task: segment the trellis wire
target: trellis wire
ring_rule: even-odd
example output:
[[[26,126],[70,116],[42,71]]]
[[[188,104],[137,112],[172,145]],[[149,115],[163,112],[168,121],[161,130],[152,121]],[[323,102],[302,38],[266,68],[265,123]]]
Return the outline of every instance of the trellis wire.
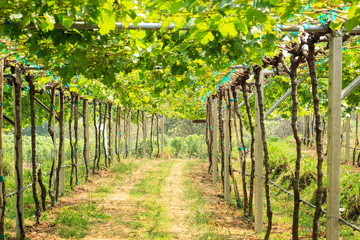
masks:
[[[14,196],[17,194],[22,192],[29,188],[34,184],[32,183],[31,183],[19,191],[16,192],[16,191],[6,195],[7,198]],[[48,176],[49,174],[50,176],[50,172],[49,172],[45,174],[44,177],[44,178]],[[70,167],[73,165],[64,165],[61,167]],[[85,164],[85,162],[82,163],[77,166],[81,166]],[[88,163],[91,162],[89,159]]]
[[[352,224],[344,219],[339,217],[339,220],[346,225],[360,232],[360,227],[356,226],[357,225]],[[294,194],[290,192],[284,188],[280,186],[274,182],[270,180],[269,181],[270,183],[281,190],[282,191],[293,197],[294,197]],[[316,207],[316,206],[310,203],[305,200],[300,198],[299,200],[310,207],[315,209]],[[238,173],[241,174],[242,172],[235,169],[233,169],[233,171]],[[327,214],[327,212],[325,210],[321,209],[321,212],[325,214]],[[246,176],[250,176],[250,174],[246,174]],[[264,178],[265,178],[265,176],[261,176]]]
[[[341,145],[341,146],[346,148],[355,149],[354,147],[349,146],[345,145]],[[316,141],[311,139],[304,137],[301,138],[308,140],[309,141],[315,142]],[[327,145],[327,143],[323,142],[322,143],[322,144]],[[360,150],[360,148],[355,148],[358,150]]]

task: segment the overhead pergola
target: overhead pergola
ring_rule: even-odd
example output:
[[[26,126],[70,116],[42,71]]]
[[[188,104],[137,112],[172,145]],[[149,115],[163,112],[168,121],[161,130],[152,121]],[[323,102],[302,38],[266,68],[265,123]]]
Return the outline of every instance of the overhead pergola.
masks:
[[[341,104],[344,99],[360,85],[360,77],[355,78],[347,87],[342,90],[342,51],[343,45],[342,40],[342,36],[336,32],[329,33],[329,76],[325,77],[329,79],[328,98],[328,145],[327,168],[328,183],[327,191],[326,232],[327,239],[340,239],[339,225],[340,221],[356,229],[360,229],[341,218],[339,214],[340,200],[340,178],[341,128]],[[255,230],[258,234],[263,232],[263,151],[263,147],[261,139],[261,132],[259,114],[258,98],[257,93],[253,93],[248,96],[249,99],[255,96]],[[327,28],[320,26],[313,26],[308,28],[297,27],[285,28],[281,28],[282,31],[293,32],[305,31],[306,32],[328,32]],[[229,201],[230,191],[230,177],[228,171],[229,165],[228,158],[225,157],[225,164],[224,191],[225,199]],[[291,95],[291,87],[266,111],[265,118],[269,116],[278,107]],[[218,172],[217,167],[218,158],[217,145],[217,140],[212,148],[213,181],[216,182]],[[217,99],[215,95],[211,102],[212,108],[211,115],[212,123],[212,129],[217,129]],[[274,75],[277,73],[265,69],[261,71],[260,80],[262,85],[261,90],[263,96],[264,81],[263,80],[265,75]],[[225,124],[224,134],[226,139],[229,134],[228,124]],[[305,80],[308,75],[303,75],[298,82],[298,86]],[[355,28],[351,33],[356,34],[360,33],[360,28]],[[225,156],[229,155],[229,149],[225,145]],[[239,65],[231,68],[237,69],[246,68],[243,66]],[[213,138],[217,139],[217,131],[213,130]],[[239,108],[245,105],[244,101],[239,104]],[[225,122],[229,121],[226,117]]]
[[[342,91],[342,37],[336,32],[331,32],[330,35],[329,79],[329,87],[328,92],[329,108],[328,141],[329,145],[328,160],[328,180],[327,199],[328,203],[327,218],[327,235],[329,239],[339,239],[339,208],[340,186],[340,154],[341,146],[340,142],[341,130],[341,101],[345,98],[360,85],[360,77],[357,78],[348,86]],[[255,158],[256,162],[255,169],[255,183],[256,187],[255,200],[255,230],[258,234],[262,232],[263,218],[263,178],[262,174],[263,166],[263,148],[261,138],[261,133],[258,102],[259,96],[255,92],[248,96],[249,99],[255,96],[255,119],[256,123],[255,134]],[[186,31],[190,30],[195,26],[179,27],[172,23],[166,27],[161,23],[140,23],[136,25],[130,23],[129,25],[119,22],[115,22],[115,29],[120,30],[142,30],[157,31],[161,30],[174,31],[181,30]],[[62,24],[54,24],[53,29],[71,30],[100,30],[99,25],[76,20],[68,29]],[[310,26],[306,27],[280,27],[280,31],[289,32],[325,33],[329,31],[329,27],[319,26]],[[225,199],[229,200],[230,193],[229,162],[225,162]],[[218,173],[217,164],[218,159],[217,146],[213,146],[212,154],[213,168],[213,181],[216,182]],[[290,89],[265,113],[265,117],[270,116],[273,111],[286,99],[291,95]],[[261,85],[261,95],[263,95],[264,84],[263,81],[264,76],[279,74],[270,70],[265,69],[260,73]],[[24,27],[16,23],[20,28],[33,30],[39,28],[36,24],[30,24]],[[215,119],[217,106],[216,99],[214,99],[212,111],[213,119]],[[42,67],[32,66],[25,66],[25,70],[44,70]],[[4,119],[11,123],[16,127],[20,125],[4,115]],[[35,101],[48,112],[52,111],[38,100]],[[351,34],[360,34],[360,27],[352,29]],[[230,66],[230,69],[245,69],[243,65]],[[22,166],[23,162],[22,155],[15,164]],[[18,82],[21,77],[17,71],[15,78]],[[306,76],[301,76],[299,83],[300,85],[304,80]],[[13,75],[4,75],[6,79],[13,78]],[[217,124],[214,120],[212,128],[217,129]],[[226,146],[225,151],[226,157],[229,153],[229,150]],[[225,129],[225,136],[229,135],[229,129]],[[246,103],[242,102],[239,106],[240,108]],[[0,105],[0,114],[4,108]],[[144,144],[143,152],[145,156],[145,144]],[[213,137],[217,138],[216,130]],[[145,115],[143,115],[143,122],[145,122]],[[19,203],[24,201],[20,197]],[[155,69],[163,69],[160,67],[155,67]],[[224,121],[229,122],[228,117]],[[147,137],[144,135],[144,143]],[[15,133],[19,133],[18,129]]]

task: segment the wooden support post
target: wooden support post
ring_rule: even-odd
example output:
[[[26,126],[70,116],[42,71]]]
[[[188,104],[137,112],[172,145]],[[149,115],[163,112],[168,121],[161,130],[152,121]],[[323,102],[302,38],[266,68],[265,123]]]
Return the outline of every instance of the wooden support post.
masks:
[[[212,109],[212,118],[213,122],[212,123],[213,131],[213,135],[212,154],[212,167],[213,172],[212,179],[213,177],[213,182],[215,185],[218,179],[218,113],[217,115],[218,108],[217,97],[215,97],[213,98]]]
[[[161,158],[164,158],[164,125],[165,117],[163,116],[162,115],[160,119],[161,123]]]
[[[146,114],[143,110],[142,115],[143,132],[143,158],[146,158]]]
[[[255,153],[255,233],[262,233],[263,225],[263,145],[261,132],[259,107],[258,96],[256,92],[255,95],[255,143],[254,147]],[[260,74],[261,93],[263,94],[263,79],[264,75],[262,70]]]
[[[224,134],[224,197],[225,201],[229,201],[230,199],[230,170],[229,172],[230,164],[230,144],[229,140],[230,132],[229,134],[230,111],[229,106],[227,104],[228,95],[226,90],[225,104],[226,108],[225,115]]]
[[[14,129],[14,149],[15,171],[15,191],[17,192],[16,199],[16,239],[25,239],[24,224],[24,211],[23,186],[23,164],[22,141],[22,119],[21,96],[22,72],[18,64],[16,64],[16,77],[14,81],[13,92],[13,110],[15,126]]]
[[[328,100],[329,104],[328,113],[328,147],[327,170],[328,181],[327,186],[327,204],[326,237],[329,240],[340,240],[339,227],[340,187],[341,137],[341,106],[342,98],[341,94],[342,90],[342,37],[336,32],[332,32],[330,35],[329,49],[330,53],[329,60],[329,79]]]
[[[131,126],[131,109],[129,109],[128,112],[128,120],[127,125],[128,123],[127,132],[127,143],[128,141],[127,148],[128,148],[127,151],[127,158],[130,159],[130,155],[131,153],[130,148],[131,138],[130,140],[131,136],[131,128],[130,130]]]
[[[346,122],[345,131],[346,129],[346,147],[347,145],[345,152],[346,150],[346,161],[349,165],[350,163],[350,147],[349,149],[350,145],[350,128],[351,124],[350,126],[351,117],[349,117]]]

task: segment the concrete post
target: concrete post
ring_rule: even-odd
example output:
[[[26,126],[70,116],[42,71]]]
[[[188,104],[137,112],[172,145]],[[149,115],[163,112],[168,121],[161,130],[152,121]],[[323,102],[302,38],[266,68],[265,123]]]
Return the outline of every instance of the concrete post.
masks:
[[[161,124],[161,158],[164,158],[164,123],[165,119],[164,116],[161,116],[160,121],[161,121],[160,126]]]
[[[59,151],[61,151],[61,166],[57,166],[60,167],[59,182],[59,187],[58,192],[59,190],[59,196],[61,196],[65,194],[65,169],[64,165],[65,161],[65,145],[63,141],[63,146],[61,147],[59,147]],[[59,111],[64,112],[64,95],[63,91],[60,91],[59,96]],[[63,128],[63,129],[60,129],[60,131],[64,131],[64,128],[65,127],[64,122],[64,114],[60,114],[60,128]],[[63,104],[61,106],[61,102],[62,100]]]
[[[339,216],[340,194],[340,171],[341,149],[341,104],[342,98],[341,94],[342,88],[342,37],[336,32],[332,32],[330,35],[330,45],[329,49],[330,53],[329,60],[329,79],[328,100],[329,104],[328,113],[328,147],[327,170],[328,181],[327,186],[327,208],[326,231],[326,238],[329,240],[336,240],[340,239],[339,228]]]
[[[214,185],[217,181],[218,177],[218,112],[217,114],[218,107],[217,98],[216,96],[213,100],[212,107],[212,116],[213,121],[212,125],[213,129],[213,136],[212,155],[212,162],[213,174],[212,176]]]
[[[1,59],[0,62],[0,175],[1,179],[0,184],[0,207],[3,207],[3,188],[4,180],[2,180],[3,176],[3,104],[4,94],[3,90],[4,84],[4,59]],[[0,217],[2,217],[1,213],[0,212]]]
[[[14,124],[15,122],[14,131],[14,143],[15,177],[15,191],[19,193],[16,196],[16,210],[16,239],[23,239],[26,237],[23,235],[24,227],[24,204],[23,191],[21,191],[23,188],[23,163],[22,140],[22,115],[21,98],[21,94],[22,74],[19,66],[17,64],[16,69],[16,77],[14,81],[13,92],[13,104]]]
[[[229,121],[230,121],[229,117],[230,113],[230,109],[228,108],[227,107],[227,103],[228,95],[226,92],[225,100],[225,104],[226,108],[225,113],[224,134],[224,197],[225,201],[229,201],[230,197],[230,171],[229,173],[230,158],[229,153],[230,155],[229,130]]]
[[[349,117],[346,122],[345,131],[346,129],[346,147],[347,145],[346,150],[346,161],[349,165],[350,163],[350,147],[349,149],[350,143],[350,125],[351,117]]]
[[[255,208],[255,233],[262,233],[263,226],[263,147],[261,131],[259,106],[258,97],[257,93],[255,93],[255,144],[254,148],[255,154]],[[263,71],[261,71],[260,74],[261,93],[263,94]]]
[[[146,158],[146,114],[143,110],[142,115],[143,113],[142,117],[143,115],[142,119],[144,120],[142,120],[143,126],[143,158]]]
[[[89,137],[90,139],[89,130],[89,103],[88,99],[84,99],[83,101],[83,105],[84,111],[83,109],[84,114],[83,118],[84,124],[84,134],[85,146],[84,150],[85,154],[85,158],[84,161],[87,161],[86,168],[86,172],[88,173],[90,172],[89,168],[90,160],[89,156],[90,150]],[[112,158],[110,154],[110,161],[112,161]]]
[[[128,153],[127,158],[130,159],[131,151],[130,152],[131,136],[131,128],[130,130],[131,126],[131,109],[129,109],[128,114],[128,120],[127,125],[128,123],[127,132],[127,143],[128,141],[127,148],[128,148],[127,151]]]

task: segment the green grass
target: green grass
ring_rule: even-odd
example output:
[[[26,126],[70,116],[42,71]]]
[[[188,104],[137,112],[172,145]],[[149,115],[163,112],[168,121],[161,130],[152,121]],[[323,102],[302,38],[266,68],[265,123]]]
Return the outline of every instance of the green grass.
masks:
[[[107,215],[108,214],[101,213],[101,209],[99,209],[95,204],[89,203],[83,203],[79,205],[75,206],[67,207],[63,207],[60,211],[56,219],[55,218],[55,223],[57,226],[57,232],[60,237],[67,238],[81,238],[85,237],[91,225],[99,221],[106,221],[111,219],[111,216]]]
[[[97,188],[96,188],[95,192],[98,193],[106,193],[106,194],[114,192],[113,191],[113,189],[109,186],[101,186]]]
[[[139,167],[139,163],[130,162],[126,163],[120,162],[121,163],[112,164],[110,168],[110,172],[111,171],[118,174],[123,174],[127,175],[131,173]]]
[[[291,136],[282,140],[269,141],[268,145],[270,157],[269,163],[272,170],[270,179],[293,193],[292,182],[294,176],[295,168],[296,148]],[[360,189],[360,173],[354,172],[354,168],[351,166],[342,165],[341,170],[341,186],[340,207],[342,210],[341,216],[356,225],[360,225],[360,221],[359,217],[360,211],[360,201],[358,197]],[[300,180],[301,188],[300,197],[310,203],[315,204],[315,192],[317,188],[316,181],[317,171],[316,173],[317,158],[303,151],[308,151],[308,148],[302,145],[303,154],[301,161]],[[271,202],[274,215],[274,224],[288,225],[291,229],[293,208],[293,198],[270,184]],[[300,235],[306,238],[312,231],[314,209],[301,203],[300,208]],[[360,238],[360,234],[341,224],[341,237],[344,239],[356,239]],[[320,220],[320,232],[324,236],[326,225],[326,217],[324,214]],[[326,158],[323,164],[323,180],[324,190],[327,186],[327,181]],[[326,211],[326,200],[322,208]],[[250,164],[246,167],[250,172]]]
[[[144,177],[139,183],[135,185],[133,189],[130,193],[132,195],[132,199],[135,203],[135,206],[138,210],[133,215],[133,221],[121,221],[121,223],[131,228],[129,239],[173,239],[174,236],[167,232],[167,228],[171,225],[166,213],[166,210],[159,199],[164,181],[169,174],[173,161],[163,161],[153,167],[153,170],[144,173]]]
[[[204,198],[199,188],[189,177],[190,173],[194,166],[199,161],[192,161],[186,163],[183,174],[184,174],[185,198],[189,200],[187,208],[190,210],[189,218],[191,227],[198,233],[197,239],[205,240],[212,239],[217,240],[226,239],[226,237],[219,234],[217,230],[212,223],[214,219],[213,213],[207,211],[207,202]]]

